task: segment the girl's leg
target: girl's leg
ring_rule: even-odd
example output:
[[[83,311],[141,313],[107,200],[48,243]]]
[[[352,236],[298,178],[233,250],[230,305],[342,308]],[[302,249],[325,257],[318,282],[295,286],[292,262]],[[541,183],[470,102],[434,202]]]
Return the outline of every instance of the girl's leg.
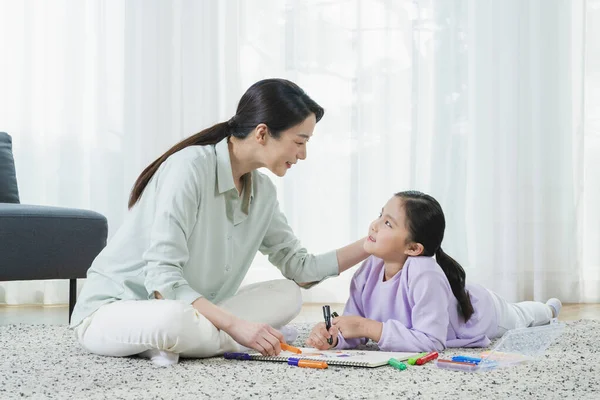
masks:
[[[230,336],[216,327],[189,304],[172,300],[141,300],[139,301],[119,301],[103,306],[76,328],[77,337],[81,345],[91,353],[108,356],[128,356],[155,350],[178,354],[193,350],[198,357],[208,357],[228,351],[235,351],[240,347]]]
[[[548,324],[553,317],[552,309],[549,305],[539,302],[528,301],[517,303],[509,303],[494,292],[490,291],[496,308],[498,319],[498,330],[495,337],[500,337],[508,330],[518,328],[530,327],[544,325]]]

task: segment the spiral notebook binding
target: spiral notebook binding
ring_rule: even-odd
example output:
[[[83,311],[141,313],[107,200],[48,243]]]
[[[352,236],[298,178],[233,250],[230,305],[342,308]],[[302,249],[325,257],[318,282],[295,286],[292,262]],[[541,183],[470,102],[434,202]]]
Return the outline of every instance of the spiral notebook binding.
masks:
[[[339,359],[329,358],[326,359],[318,359],[318,361],[323,361],[330,365],[339,365],[352,366],[365,367],[369,366],[369,362],[359,361],[348,361]],[[304,357],[300,355],[292,357],[284,356],[269,356],[255,355],[251,355],[252,360],[273,361],[278,361],[287,362],[289,358],[316,360],[314,357]]]

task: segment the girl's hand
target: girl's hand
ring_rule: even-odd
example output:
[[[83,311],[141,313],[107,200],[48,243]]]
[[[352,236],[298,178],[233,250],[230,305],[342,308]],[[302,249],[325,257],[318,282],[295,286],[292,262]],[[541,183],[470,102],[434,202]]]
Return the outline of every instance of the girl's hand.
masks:
[[[332,323],[332,327],[336,327],[345,339],[358,338],[363,338],[368,336],[365,333],[365,326],[367,321],[365,318],[358,316],[341,316],[333,319]]]
[[[328,333],[326,326],[324,322],[320,322],[313,328],[306,342],[307,345],[316,348],[320,350],[326,350],[332,348],[336,346],[338,341],[338,329],[332,325]],[[327,342],[328,337],[333,337],[333,341],[331,345]]]
[[[242,345],[256,350],[265,356],[271,356],[278,355],[281,351],[280,342],[284,341],[283,335],[268,324],[251,322],[240,319],[237,319],[226,332],[237,342]]]

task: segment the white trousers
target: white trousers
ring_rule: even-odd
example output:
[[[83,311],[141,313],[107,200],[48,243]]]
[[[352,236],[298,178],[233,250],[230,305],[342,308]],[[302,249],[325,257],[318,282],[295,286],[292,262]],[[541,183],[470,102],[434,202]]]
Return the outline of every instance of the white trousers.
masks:
[[[512,329],[539,326],[548,324],[551,320],[553,316],[551,307],[541,302],[528,301],[516,303],[510,303],[495,293],[488,290],[492,296],[498,317],[498,329],[495,337],[501,337],[507,331]]]
[[[82,347],[91,353],[108,356],[130,356],[152,349],[166,350],[188,358],[202,358],[220,355],[229,351],[239,351],[239,345],[226,333],[218,329],[192,306],[181,301],[169,300],[134,300],[114,302],[103,306],[81,323],[75,330],[77,338]],[[217,305],[238,317],[248,321],[266,323],[277,329],[288,323],[299,314],[302,304],[302,299],[299,287],[292,281],[283,279],[253,284],[243,287],[232,297]]]

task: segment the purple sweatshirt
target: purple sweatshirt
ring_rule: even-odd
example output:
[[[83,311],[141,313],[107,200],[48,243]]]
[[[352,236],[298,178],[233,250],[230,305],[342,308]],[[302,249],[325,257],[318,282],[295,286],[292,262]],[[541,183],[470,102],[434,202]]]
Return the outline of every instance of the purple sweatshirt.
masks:
[[[409,257],[400,272],[384,283],[384,262],[380,259],[371,255],[357,271],[352,279],[349,298],[344,311],[344,315],[355,315],[383,322],[383,330],[378,344],[381,351],[400,351],[409,352],[440,351],[447,347],[483,347],[488,346],[497,329],[497,319],[495,307],[490,292],[478,285],[466,285],[475,312],[466,324],[458,309],[458,302],[454,296],[446,276],[433,257]],[[344,339],[339,333],[336,349],[352,348],[367,342],[367,338]]]

